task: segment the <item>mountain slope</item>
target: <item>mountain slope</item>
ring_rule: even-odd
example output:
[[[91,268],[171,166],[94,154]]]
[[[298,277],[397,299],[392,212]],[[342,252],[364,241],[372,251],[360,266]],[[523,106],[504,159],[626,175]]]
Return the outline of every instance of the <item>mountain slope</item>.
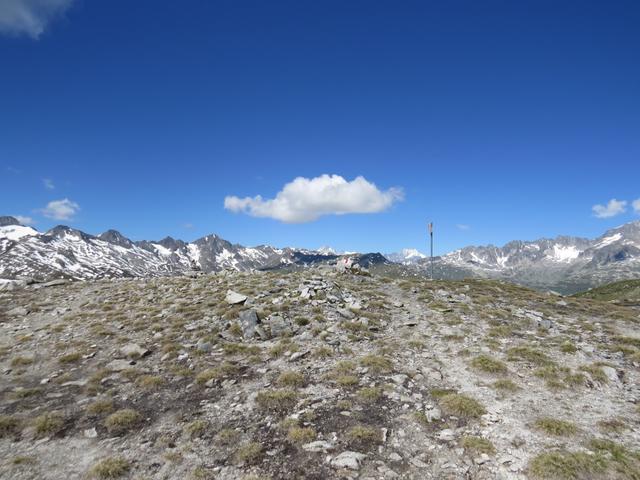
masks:
[[[33,277],[40,278],[67,277],[81,279],[112,277],[150,277],[182,273],[197,269],[208,273],[227,269],[239,271],[274,269],[290,266],[301,266],[335,259],[338,255],[298,249],[288,248],[280,249],[269,246],[246,247],[228,242],[216,235],[209,235],[189,243],[168,237],[158,241],[145,241],[133,242],[114,229],[95,236],[60,224],[43,234],[29,227],[22,226],[14,217],[0,217],[0,278]]]
[[[564,293],[572,293],[621,279],[636,278],[640,276],[640,220],[612,229],[595,239],[561,236],[551,239],[541,239],[533,241],[512,241],[500,248],[492,245],[466,247],[435,259],[435,277],[445,279],[455,279],[467,277],[493,278],[510,281],[539,289],[552,289]],[[417,262],[418,268],[425,273],[428,268],[428,258]]]

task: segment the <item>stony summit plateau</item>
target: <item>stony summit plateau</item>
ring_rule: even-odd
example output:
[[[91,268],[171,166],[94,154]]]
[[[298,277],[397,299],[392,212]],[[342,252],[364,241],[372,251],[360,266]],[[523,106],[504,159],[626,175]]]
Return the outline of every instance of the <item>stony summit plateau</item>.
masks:
[[[637,287],[625,285],[625,302],[616,301],[611,288],[599,296],[563,297],[489,279],[429,281],[423,277],[402,278],[324,263],[297,270],[198,273],[150,278],[127,278],[35,283],[0,292],[0,477],[15,479],[245,479],[640,479],[640,310],[629,294]]]

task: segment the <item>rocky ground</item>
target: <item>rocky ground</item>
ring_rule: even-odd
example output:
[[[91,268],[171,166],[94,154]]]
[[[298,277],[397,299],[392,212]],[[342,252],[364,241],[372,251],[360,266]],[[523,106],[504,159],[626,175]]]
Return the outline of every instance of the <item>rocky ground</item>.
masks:
[[[640,479],[640,349],[640,310],[582,298],[563,298],[493,281],[430,282],[422,279],[402,280],[376,275],[339,273],[327,267],[288,273],[221,274],[142,280],[107,280],[28,286],[0,293],[0,477],[15,479],[129,478],[134,479],[314,479],[345,478],[378,479],[594,479]]]

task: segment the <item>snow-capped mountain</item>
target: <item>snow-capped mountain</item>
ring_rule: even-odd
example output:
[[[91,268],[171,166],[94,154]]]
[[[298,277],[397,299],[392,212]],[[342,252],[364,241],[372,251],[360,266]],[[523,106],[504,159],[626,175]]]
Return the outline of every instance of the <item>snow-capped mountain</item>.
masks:
[[[386,254],[386,258],[393,262],[397,263],[406,264],[414,264],[428,257],[426,255],[413,248],[405,248],[401,252]]]
[[[168,237],[158,241],[144,241],[134,242],[113,229],[96,236],[62,225],[41,233],[30,227],[22,226],[14,217],[0,217],[0,278],[13,278],[21,276],[42,278],[65,277],[80,279],[111,277],[138,277],[168,275],[185,272],[196,268],[209,272],[231,269],[240,271],[272,269],[290,266],[299,266],[336,259],[335,254],[288,248],[279,249],[269,246],[246,247],[228,242],[216,235],[209,235],[189,243]]]
[[[562,236],[552,239],[541,239],[533,241],[512,241],[501,247],[491,246],[466,247],[435,259],[435,277],[440,278],[462,278],[471,276],[503,279],[541,289],[552,289],[562,292],[574,292],[612,281],[640,277],[640,221],[635,221],[610,230],[595,239]],[[428,260],[421,260],[418,264],[424,269],[428,268]]]

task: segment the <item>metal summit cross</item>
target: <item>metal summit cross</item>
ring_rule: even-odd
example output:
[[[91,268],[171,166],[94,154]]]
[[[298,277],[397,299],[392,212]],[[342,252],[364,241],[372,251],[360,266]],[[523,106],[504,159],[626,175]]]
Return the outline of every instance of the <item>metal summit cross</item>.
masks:
[[[433,222],[429,222],[431,223],[428,223],[428,229],[430,236],[430,279],[433,280]]]

